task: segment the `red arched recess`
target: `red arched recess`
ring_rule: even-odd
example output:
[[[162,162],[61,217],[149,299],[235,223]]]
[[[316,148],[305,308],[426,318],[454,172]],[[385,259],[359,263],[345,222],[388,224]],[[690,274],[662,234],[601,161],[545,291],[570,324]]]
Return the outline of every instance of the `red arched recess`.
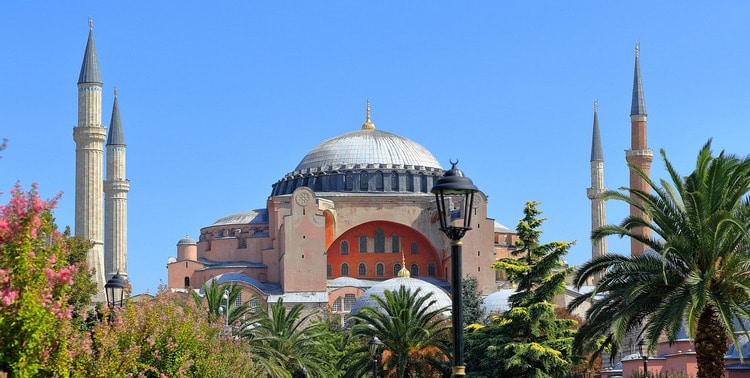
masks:
[[[358,225],[348,230],[336,239],[327,249],[328,279],[342,277],[342,265],[347,264],[350,277],[365,279],[388,279],[395,277],[394,264],[402,264],[402,251],[405,257],[407,269],[411,269],[414,263],[418,268],[418,276],[430,276],[442,278],[443,267],[435,249],[428,239],[415,230],[405,225],[386,221],[374,221]],[[366,243],[366,251],[362,252],[360,247],[363,235]],[[342,245],[348,244],[348,253],[342,253]],[[359,268],[363,263],[366,271],[362,276]],[[382,264],[382,275],[379,275],[378,264]],[[394,252],[394,236],[398,247]],[[378,242],[378,235],[383,235]]]

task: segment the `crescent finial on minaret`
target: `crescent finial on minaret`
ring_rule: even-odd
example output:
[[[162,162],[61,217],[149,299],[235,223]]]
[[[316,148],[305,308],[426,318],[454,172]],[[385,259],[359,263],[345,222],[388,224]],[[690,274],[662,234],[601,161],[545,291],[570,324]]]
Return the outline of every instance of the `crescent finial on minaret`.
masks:
[[[89,17],[89,25],[91,31],[93,28],[93,21],[92,17]]]
[[[635,55],[637,59],[639,55],[639,41],[636,41],[635,50]]]
[[[115,85],[114,90],[114,97],[117,98],[118,96],[118,91]]]
[[[367,102],[366,111],[366,120],[364,124],[362,126],[362,130],[372,130],[376,129],[374,124],[371,120],[371,114],[370,102],[368,98]]]
[[[596,100],[595,99],[593,104],[594,110],[595,114],[598,110],[598,101]]]

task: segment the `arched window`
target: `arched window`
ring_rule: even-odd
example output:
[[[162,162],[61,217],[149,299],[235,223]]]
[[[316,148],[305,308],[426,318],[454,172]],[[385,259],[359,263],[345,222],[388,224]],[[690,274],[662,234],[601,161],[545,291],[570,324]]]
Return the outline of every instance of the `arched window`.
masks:
[[[392,238],[392,252],[395,253],[399,253],[400,251],[400,239],[397,235],[393,235]]]
[[[384,245],[385,243],[385,239],[383,230],[379,228],[375,228],[374,248],[374,252],[377,253],[383,253],[385,249]]]
[[[341,266],[341,275],[344,276],[349,276],[349,266],[347,263],[343,263]]]
[[[428,264],[428,276],[434,277],[436,274],[436,264],[431,262],[431,263]]]
[[[411,254],[417,254],[418,252],[418,246],[416,241],[412,241],[411,246]]]
[[[332,308],[332,312],[341,312],[343,308],[342,307],[343,302],[341,297],[338,297],[334,302]]]
[[[377,173],[376,171],[374,178],[375,190],[378,191],[382,191],[384,190],[383,173],[379,171]]]
[[[362,253],[367,253],[367,238],[365,235],[361,235],[359,238],[359,252]]]
[[[328,277],[332,277],[333,275],[332,265],[331,264],[327,264],[327,275]]]
[[[367,191],[368,189],[368,176],[367,172],[363,171],[360,174],[360,190],[363,191]]]
[[[340,254],[343,255],[348,255],[349,253],[349,245],[348,241],[344,240],[340,242]]]
[[[397,277],[402,267],[400,263],[395,263],[393,266],[393,276],[396,277]]]
[[[347,312],[351,311],[351,310],[354,305],[356,301],[356,298],[354,294],[345,294],[344,299],[344,311]]]
[[[416,263],[412,263],[410,267],[410,275],[413,277],[417,277],[419,274],[419,267]]]
[[[398,173],[394,171],[390,173],[391,181],[391,190],[394,191],[399,191],[399,182]]]
[[[184,276],[184,288],[186,289],[190,288],[190,278],[186,276],[185,278]]]
[[[358,266],[358,275],[361,276],[366,276],[367,274],[367,268],[365,263],[360,263]]]
[[[377,264],[376,265],[376,276],[380,277],[384,276],[384,265],[383,263],[379,263]]]
[[[354,175],[351,171],[347,171],[345,174],[345,190],[350,191],[354,190],[353,189],[354,184],[353,183],[354,179]]]
[[[420,174],[420,191],[425,193],[428,192],[427,183],[427,178],[424,174]]]
[[[415,191],[414,190],[414,183],[413,176],[412,174],[407,172],[406,177],[406,191],[411,192]]]

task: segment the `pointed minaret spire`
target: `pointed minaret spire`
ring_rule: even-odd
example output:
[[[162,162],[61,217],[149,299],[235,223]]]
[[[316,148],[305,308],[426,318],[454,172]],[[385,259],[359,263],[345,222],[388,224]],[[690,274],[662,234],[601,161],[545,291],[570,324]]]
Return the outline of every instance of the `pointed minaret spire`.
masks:
[[[653,157],[653,151],[647,147],[647,115],[640,69],[639,54],[639,44],[636,42],[635,57],[635,62],[631,110],[631,149],[626,151],[626,159],[629,165],[637,167],[647,175],[650,175],[650,168]],[[630,173],[630,188],[642,191],[647,193],[651,191],[647,182],[631,168]],[[631,238],[631,256],[637,256],[641,255],[646,251],[646,246],[633,238]],[[647,219],[646,215],[635,207],[631,205],[630,210],[630,215]],[[635,232],[646,238],[650,238],[651,234],[650,230],[645,228],[638,228],[633,230]],[[635,201],[640,201],[635,195],[631,194],[631,198]]]
[[[90,30],[82,64],[79,76],[78,84],[87,83],[102,83],[93,35],[93,20],[89,17],[89,24]]]
[[[370,116],[371,111],[370,106],[370,102],[368,98],[367,102],[366,113],[366,120],[364,124],[362,126],[362,130],[375,130],[375,126],[373,122],[371,120],[371,114]]]
[[[108,279],[118,273],[123,277],[127,277],[127,195],[129,191],[129,181],[126,177],[126,145],[120,117],[118,94],[116,87],[114,93],[114,100],[108,138],[106,146],[106,180],[103,188],[105,196],[104,219],[104,272]]]
[[[114,89],[114,101],[110,125],[108,137],[107,142],[107,146],[112,145],[125,145],[124,134],[122,130],[120,115],[118,99],[118,94],[116,86]]]
[[[646,107],[644,94],[640,70],[639,55],[639,43],[637,42],[635,46],[635,62],[634,73],[633,88],[631,108],[631,115],[640,115],[647,116]]]
[[[604,186],[604,162],[600,137],[598,117],[598,103],[594,100],[594,110],[592,140],[592,149],[590,165],[591,173],[591,187],[587,189],[587,196],[591,201],[591,216],[592,230],[598,229],[606,224],[606,212],[605,203],[603,199],[603,193],[607,190]],[[607,251],[607,242],[605,238],[598,241],[592,241],[592,259],[606,255]],[[600,276],[596,276],[589,284],[594,284],[599,281]]]

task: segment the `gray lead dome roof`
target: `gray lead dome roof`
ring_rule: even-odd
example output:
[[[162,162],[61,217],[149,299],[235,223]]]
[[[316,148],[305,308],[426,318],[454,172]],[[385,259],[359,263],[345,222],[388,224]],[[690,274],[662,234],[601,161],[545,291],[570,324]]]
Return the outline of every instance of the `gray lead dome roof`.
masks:
[[[335,168],[355,165],[366,166],[371,164],[377,166],[381,165],[406,167],[410,166],[442,169],[435,157],[423,146],[406,138],[388,132],[377,130],[359,130],[332,138],[322,143],[309,152],[296,167],[295,172],[310,169],[318,169],[325,171],[331,167]]]

